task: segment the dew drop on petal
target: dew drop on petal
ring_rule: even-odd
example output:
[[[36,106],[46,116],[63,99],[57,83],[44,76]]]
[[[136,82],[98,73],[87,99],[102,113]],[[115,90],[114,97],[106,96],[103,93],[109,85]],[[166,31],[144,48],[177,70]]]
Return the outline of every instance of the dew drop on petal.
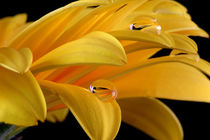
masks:
[[[109,102],[115,100],[117,96],[117,92],[112,82],[111,82],[107,80],[99,79],[101,80],[97,80],[91,83],[90,87],[90,91],[94,94],[101,100],[107,102]]]
[[[160,34],[161,32],[161,26],[158,24],[157,19],[154,18],[149,16],[140,16],[142,17],[138,17],[138,19],[136,19],[135,23],[131,24],[130,26],[130,30],[140,30],[146,32],[155,33]]]

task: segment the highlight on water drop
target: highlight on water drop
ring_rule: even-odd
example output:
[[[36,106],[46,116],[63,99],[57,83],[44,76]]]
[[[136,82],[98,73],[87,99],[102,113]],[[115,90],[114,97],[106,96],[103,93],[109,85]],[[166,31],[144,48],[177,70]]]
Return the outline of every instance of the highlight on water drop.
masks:
[[[161,26],[158,24],[157,19],[154,18],[149,16],[139,16],[141,17],[137,17],[139,18],[134,21],[136,22],[130,25],[130,30],[140,30],[146,32],[155,33],[160,34],[161,32]]]
[[[117,96],[117,92],[115,87],[114,87],[113,83],[107,80],[101,79],[99,80],[97,80],[91,83],[90,87],[90,91],[94,94],[101,100],[107,102],[109,102],[115,100]]]

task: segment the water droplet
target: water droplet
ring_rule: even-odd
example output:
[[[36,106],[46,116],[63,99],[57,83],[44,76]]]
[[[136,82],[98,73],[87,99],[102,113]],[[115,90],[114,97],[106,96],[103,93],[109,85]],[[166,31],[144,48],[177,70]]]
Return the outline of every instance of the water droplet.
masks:
[[[106,102],[113,101],[115,98],[116,100],[117,94],[117,92],[112,82],[111,82],[107,80],[99,79],[101,80],[97,80],[91,83],[90,87],[90,91],[94,94],[101,100]]]
[[[161,27],[158,23],[156,19],[149,16],[141,16],[140,18],[139,16],[137,20],[136,18],[136,22],[130,25],[130,30],[142,30],[140,31],[155,33],[160,34],[161,32]]]
[[[153,26],[151,25],[139,25],[135,23],[133,24],[131,24],[130,27],[131,30],[141,30],[147,27]]]

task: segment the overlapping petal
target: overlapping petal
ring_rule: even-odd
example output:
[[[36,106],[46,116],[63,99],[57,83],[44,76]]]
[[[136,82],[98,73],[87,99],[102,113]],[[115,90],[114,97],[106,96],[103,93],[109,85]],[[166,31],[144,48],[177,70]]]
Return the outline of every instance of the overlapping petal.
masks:
[[[85,65],[89,64],[108,65],[120,65],[124,64],[127,60],[124,50],[119,41],[110,35],[106,33],[97,31],[98,32],[93,32],[80,39],[63,45],[56,49],[55,49],[42,57],[40,59],[33,63],[32,67],[32,71],[35,72],[43,71],[43,70],[72,65]]]
[[[162,29],[168,32],[171,32],[178,33],[190,36],[194,36],[209,37],[208,33],[207,33],[196,25],[195,23],[191,21],[191,19],[178,15],[158,15],[157,18],[158,23],[161,25]],[[175,21],[177,22],[172,22]]]
[[[46,119],[50,122],[55,123],[56,122],[60,122],[64,121],[69,111],[68,108],[64,108],[64,109],[55,110],[47,113],[47,118]]]
[[[121,112],[119,106],[116,101],[110,102],[104,102],[98,99],[96,96],[86,89],[72,85],[55,83],[48,81],[39,81],[39,82],[44,93],[48,92],[50,94],[57,94],[70,110],[78,121],[87,134],[91,139],[98,139],[102,140],[113,139],[116,135],[120,126],[121,120]]]
[[[120,105],[122,112],[122,120],[127,123],[143,131],[151,136],[156,139],[167,140],[182,140],[183,138],[183,131],[180,123],[174,113],[165,105],[160,101],[156,99],[152,98],[129,98],[125,99],[121,99],[117,101]]]
[[[142,69],[138,69],[134,71],[122,74],[121,76],[119,73],[118,77],[113,78],[113,81],[119,92],[119,98],[132,97],[146,96],[164,98],[181,100],[198,101],[206,102],[210,102],[210,98],[209,94],[210,90],[210,82],[206,76],[196,69],[188,65],[176,62],[170,63],[163,63],[149,66]],[[127,84],[131,82],[133,84]]]
[[[79,0],[74,2],[73,2],[70,4],[72,8],[73,7],[86,6],[95,6],[100,5],[109,4],[110,1],[108,0]]]
[[[0,48],[0,66],[1,66],[12,71],[19,73],[23,73],[28,71],[32,63],[32,53],[29,48],[24,48],[17,50],[16,50],[12,48]]]
[[[44,121],[46,116],[46,105],[44,97],[40,88],[37,82],[33,76],[30,71],[27,72],[23,74],[19,74],[11,71],[7,69],[0,67],[0,78],[1,76],[0,85],[0,122],[3,122],[20,126],[25,126],[38,125],[37,121],[39,120]]]
[[[8,47],[15,48],[21,48],[26,46],[32,50],[33,51],[34,59],[35,60],[46,53],[51,50],[51,46],[60,35],[65,29],[68,25],[75,17],[83,8],[74,8],[74,9],[67,5],[67,6],[61,8],[54,11],[50,13],[38,20],[34,22],[23,31],[14,38],[11,41],[8,45]],[[40,48],[42,48],[42,51],[40,51]]]
[[[101,67],[95,66],[74,66],[67,68],[60,69],[55,71],[48,71],[38,74],[37,77],[39,79],[44,79],[51,80],[57,82],[65,82],[72,83],[76,84],[83,85],[82,83],[89,83],[92,81],[97,79],[97,78],[101,79],[100,78],[106,77],[107,73],[108,75],[112,74],[116,74],[125,69],[140,62],[144,61],[148,58],[154,54],[160,49],[157,48],[153,48],[155,49],[147,49],[139,51],[136,53],[131,55],[127,55],[128,61],[129,62],[122,67],[110,66],[99,66]]]
[[[199,58],[196,43],[186,36],[194,35],[199,36],[208,37],[208,34],[196,25],[192,20],[185,7],[174,1],[167,0],[80,0],[56,10],[50,13],[28,26],[25,23],[26,19],[26,15],[22,14],[0,20],[0,33],[2,36],[0,40],[0,47],[8,47],[6,48],[0,48],[0,95],[1,99],[0,106],[0,121],[17,125],[29,126],[37,124],[37,120],[43,121],[46,117],[46,111],[48,111],[47,120],[52,122],[61,121],[66,117],[68,111],[66,107],[70,109],[83,128],[91,139],[114,139],[119,129],[121,118],[121,113],[118,104],[114,101],[109,103],[100,101],[97,97],[84,88],[65,84],[59,84],[48,81],[41,81],[45,79],[57,82],[67,82],[86,87],[94,80],[103,78],[113,81],[119,93],[119,102],[122,108],[124,121],[142,130],[157,139],[183,139],[183,133],[178,120],[172,112],[166,106],[156,99],[143,97],[156,97],[183,100],[210,102],[210,84],[208,79],[203,73],[210,75],[210,64]],[[150,57],[163,48],[172,50],[170,56],[155,58]],[[40,82],[44,95],[29,69],[32,62],[32,55],[30,50],[32,50],[34,57],[34,62],[31,69],[33,73],[43,72],[35,76]],[[138,31],[134,31],[131,27],[136,23],[146,23],[147,26],[139,26]],[[126,61],[126,51],[129,63],[122,67],[108,66],[100,66],[103,65],[123,65]],[[154,31],[146,30],[148,26],[154,26]],[[159,32],[155,32],[157,24],[159,28]],[[148,17],[152,23],[148,24]],[[24,46],[30,48],[25,50]]]
[[[133,31],[114,31],[109,33],[113,35],[113,36],[122,41],[124,41],[122,43],[124,47],[126,52],[128,53],[144,49],[157,48],[162,48],[173,49],[177,50],[187,53],[197,54],[197,46],[195,42],[191,39],[188,37],[183,35],[175,34],[161,33],[160,35],[143,32]]]
[[[170,47],[169,48],[173,46],[173,42],[174,43],[172,39],[170,39],[170,36],[166,34],[162,34],[160,35],[148,33],[135,31],[129,30],[131,31],[114,31],[109,33],[118,39],[121,40],[139,41],[143,42],[147,42],[154,43],[166,46]]]
[[[0,19],[0,32],[1,36],[0,41],[0,47],[6,47],[7,45],[15,35],[24,29],[28,24],[26,22],[26,18],[27,18],[26,14],[19,14],[12,17],[5,17],[7,18]]]

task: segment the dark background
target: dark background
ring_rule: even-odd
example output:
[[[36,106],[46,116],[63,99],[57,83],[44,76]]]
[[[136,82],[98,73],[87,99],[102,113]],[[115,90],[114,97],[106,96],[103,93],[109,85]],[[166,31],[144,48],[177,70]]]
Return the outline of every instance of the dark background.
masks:
[[[190,102],[166,100],[161,100],[165,103],[172,109],[179,119],[183,127],[186,140],[193,139],[203,139],[205,140],[210,139],[209,131],[210,129],[210,114],[209,112],[210,108],[210,104],[206,103]],[[49,139],[53,140],[58,139],[88,139],[88,138],[75,119],[70,113],[68,117],[63,123],[52,124],[48,123],[40,124],[39,126],[30,128],[26,130],[19,136],[23,136],[23,140],[39,139],[40,140]],[[40,1],[34,0],[22,1],[24,0],[19,0],[15,2],[15,0],[9,0],[5,1],[2,1],[0,5],[0,18],[2,17],[14,15],[18,13],[28,13],[29,17],[29,20],[35,20],[39,18],[49,12],[64,5],[68,4],[71,0],[44,0]],[[177,0],[181,3],[187,7],[192,17],[192,20],[196,22],[199,26],[205,30],[210,33],[209,9],[208,5],[208,1],[188,0]],[[122,123],[120,130],[115,140],[121,140],[127,137],[131,140],[140,139],[151,139],[151,138],[138,130],[124,123]],[[210,44],[210,40],[205,38],[193,37],[193,38],[197,43],[199,47],[199,52],[200,56],[206,60],[210,61],[209,53],[208,48]]]

